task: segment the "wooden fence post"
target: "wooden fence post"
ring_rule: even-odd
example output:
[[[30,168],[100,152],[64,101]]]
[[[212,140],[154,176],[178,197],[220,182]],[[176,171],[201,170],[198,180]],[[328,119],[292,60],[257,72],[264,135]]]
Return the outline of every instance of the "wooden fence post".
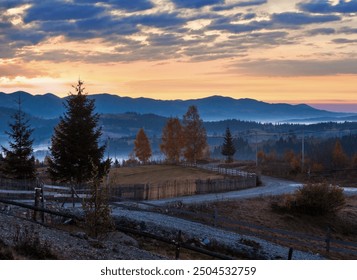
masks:
[[[148,200],[149,198],[149,184],[146,184],[145,187],[145,192],[146,190],[145,196],[145,200]]]
[[[331,229],[329,225],[327,228],[326,243],[326,252],[329,253],[330,249],[331,232]]]
[[[176,246],[175,255],[176,260],[180,259],[179,258],[181,245],[181,239],[182,233],[180,229],[178,235],[176,242],[175,241]]]
[[[35,192],[34,205],[35,207],[39,207],[40,199],[40,193],[41,189],[37,187],[35,187]],[[35,210],[34,211],[33,216],[33,220],[36,221],[37,221],[37,212],[39,211]]]
[[[288,259],[288,260],[292,260],[293,250],[293,248],[289,248]]]
[[[217,227],[218,217],[218,211],[216,207],[214,209],[214,227]]]
[[[45,208],[44,192],[44,187],[42,183],[40,186],[41,205],[42,206],[40,207]],[[41,212],[41,218],[43,224],[45,221],[45,213],[43,212]]]

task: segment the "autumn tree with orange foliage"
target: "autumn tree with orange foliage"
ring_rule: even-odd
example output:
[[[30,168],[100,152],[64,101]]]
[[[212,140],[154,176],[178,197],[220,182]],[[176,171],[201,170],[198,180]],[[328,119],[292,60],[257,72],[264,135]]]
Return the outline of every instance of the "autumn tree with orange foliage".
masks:
[[[295,154],[293,150],[287,150],[284,155],[284,160],[290,165],[291,171],[292,173],[296,173],[301,171],[301,160],[299,156]]]
[[[340,141],[338,140],[336,140],[334,148],[332,152],[332,163],[334,168],[337,169],[344,168],[348,165],[349,159],[347,155],[345,153],[342,146]]]
[[[137,134],[134,144],[134,151],[135,155],[141,162],[146,163],[150,158],[152,154],[151,146],[148,138],[143,128],[141,128]]]
[[[165,154],[166,160],[170,162],[175,163],[179,162],[182,154],[182,150],[184,143],[183,127],[182,127],[180,122],[178,118],[170,118],[163,129],[162,134],[162,142],[160,146],[161,151]]]
[[[206,131],[203,125],[203,122],[199,115],[198,110],[196,106],[193,105],[188,108],[188,110],[183,117],[184,133],[184,156],[187,161],[194,163],[199,159],[203,157],[206,149],[208,145],[207,144],[207,140]]]

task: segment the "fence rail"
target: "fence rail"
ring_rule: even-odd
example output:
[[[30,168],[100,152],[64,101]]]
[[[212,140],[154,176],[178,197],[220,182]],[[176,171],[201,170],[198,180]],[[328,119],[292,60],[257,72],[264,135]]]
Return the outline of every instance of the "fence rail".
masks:
[[[199,164],[184,162],[186,163],[182,163],[182,166],[189,167],[194,167],[214,172],[225,175],[241,177],[256,177],[256,175],[257,174],[244,171],[237,169],[231,168],[227,168],[219,167],[215,165],[203,164]]]

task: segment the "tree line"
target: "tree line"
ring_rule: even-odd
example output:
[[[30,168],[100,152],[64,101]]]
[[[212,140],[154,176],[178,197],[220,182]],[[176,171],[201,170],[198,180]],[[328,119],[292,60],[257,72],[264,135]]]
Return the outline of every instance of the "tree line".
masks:
[[[346,169],[357,169],[357,134],[351,134],[340,137],[333,137],[326,139],[320,139],[313,137],[309,137],[302,140],[293,135],[285,139],[281,138],[276,142],[268,141],[260,145],[257,156],[258,164],[262,165],[280,162],[286,164],[289,168],[289,173],[313,173],[339,171]]]
[[[183,116],[182,122],[176,117],[172,117],[168,119],[162,131],[160,150],[164,154],[166,162],[171,163],[177,163],[183,160],[194,163],[203,158],[209,156],[209,148],[207,142],[207,136],[206,131],[203,125],[203,122],[199,115],[197,107],[192,105]],[[143,163],[147,163],[152,156],[152,152],[150,142],[143,128],[141,128],[137,134],[134,143],[134,155]]]
[[[74,93],[70,93],[64,104],[66,110],[55,128],[51,139],[50,154],[46,161],[51,179],[55,181],[79,184],[92,178],[95,169],[98,177],[103,177],[108,171],[111,164],[110,158],[104,159],[104,152],[108,146],[100,143],[102,129],[99,125],[99,116],[95,111],[95,101],[88,98],[82,81],[78,81]],[[356,166],[357,158],[357,135],[344,136],[338,139],[321,139],[305,138],[305,163],[302,162],[301,147],[301,141],[294,135],[274,141],[268,140],[259,145],[259,149],[241,137],[232,137],[229,125],[233,125],[233,121],[228,121],[224,139],[222,145],[216,146],[213,152],[215,156],[219,154],[225,156],[227,162],[233,161],[236,151],[240,155],[250,156],[258,152],[258,159],[260,163],[282,159],[291,165],[292,170],[301,171],[302,167],[316,170]],[[203,158],[208,158],[210,153],[207,141],[207,133],[196,106],[190,106],[180,121],[179,117],[172,117],[167,120],[162,130],[160,150],[168,163],[177,163],[183,160],[194,163]],[[12,117],[13,122],[9,124],[10,129],[6,133],[10,138],[8,147],[2,146],[2,153],[0,153],[0,176],[17,179],[32,179],[36,177],[35,161],[32,148],[33,140],[31,136],[33,132],[26,117],[21,108],[21,100],[18,99],[18,109]],[[146,164],[152,156],[151,144],[143,127],[136,134],[132,158]],[[316,125],[316,129],[326,126],[331,129],[332,123]]]
[[[88,98],[84,86],[83,81],[79,80],[77,85],[73,86],[75,93],[70,93],[64,104],[66,111],[60,119],[51,138],[50,154],[46,159],[47,171],[51,179],[55,181],[80,184],[93,178],[94,170],[98,177],[103,177],[109,169],[111,164],[110,158],[104,159],[104,153],[106,145],[100,145],[100,139],[102,135],[102,128],[98,126],[99,116],[95,111],[95,101]],[[177,118],[169,118],[162,131],[162,138],[160,148],[166,158],[167,162],[174,163],[184,160],[194,163],[201,159],[209,154],[206,132],[196,106],[190,106],[183,118],[182,122]],[[18,111],[12,116],[13,122],[9,124],[10,130],[6,132],[10,139],[8,148],[2,146],[3,155],[0,159],[0,175],[15,179],[34,179],[36,175],[35,160],[33,154],[33,140],[31,136],[33,132],[21,108],[21,100],[18,100]],[[138,131],[134,144],[134,153],[136,158],[143,163],[147,163],[152,155],[150,142],[143,128]]]

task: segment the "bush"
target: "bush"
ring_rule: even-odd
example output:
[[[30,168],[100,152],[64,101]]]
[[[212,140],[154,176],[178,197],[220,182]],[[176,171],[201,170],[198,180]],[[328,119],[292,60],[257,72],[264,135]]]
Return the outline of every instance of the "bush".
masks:
[[[85,217],[85,226],[90,236],[94,237],[98,237],[98,235],[109,232],[114,228],[114,224],[111,215],[111,209],[108,203],[109,195],[109,191],[107,186],[101,186],[102,178],[98,177],[97,169],[95,166],[94,168],[92,180],[90,184],[90,196],[83,201],[82,207],[84,211]]]
[[[319,215],[332,214],[336,213],[339,209],[343,207],[345,203],[345,198],[343,193],[343,189],[337,186],[334,186],[324,183],[322,184],[308,184],[298,189],[295,193],[295,206],[296,210],[302,213],[310,215]]]
[[[57,259],[56,253],[52,252],[50,244],[46,241],[43,242],[40,240],[39,233],[35,231],[32,227],[30,228],[26,227],[22,230],[18,227],[14,239],[14,244],[15,242],[14,250],[19,254],[29,259],[38,260],[53,260]]]
[[[7,246],[4,241],[0,239],[0,260],[14,260],[13,252],[9,246]]]
[[[309,184],[305,185],[297,190],[294,194],[290,195],[285,195],[280,197],[279,201],[275,200],[272,201],[271,206],[272,210],[281,212],[300,213],[315,216],[319,215],[334,214],[341,208],[345,205],[345,198],[343,193],[343,189],[337,186],[334,186],[324,183],[322,184]]]

